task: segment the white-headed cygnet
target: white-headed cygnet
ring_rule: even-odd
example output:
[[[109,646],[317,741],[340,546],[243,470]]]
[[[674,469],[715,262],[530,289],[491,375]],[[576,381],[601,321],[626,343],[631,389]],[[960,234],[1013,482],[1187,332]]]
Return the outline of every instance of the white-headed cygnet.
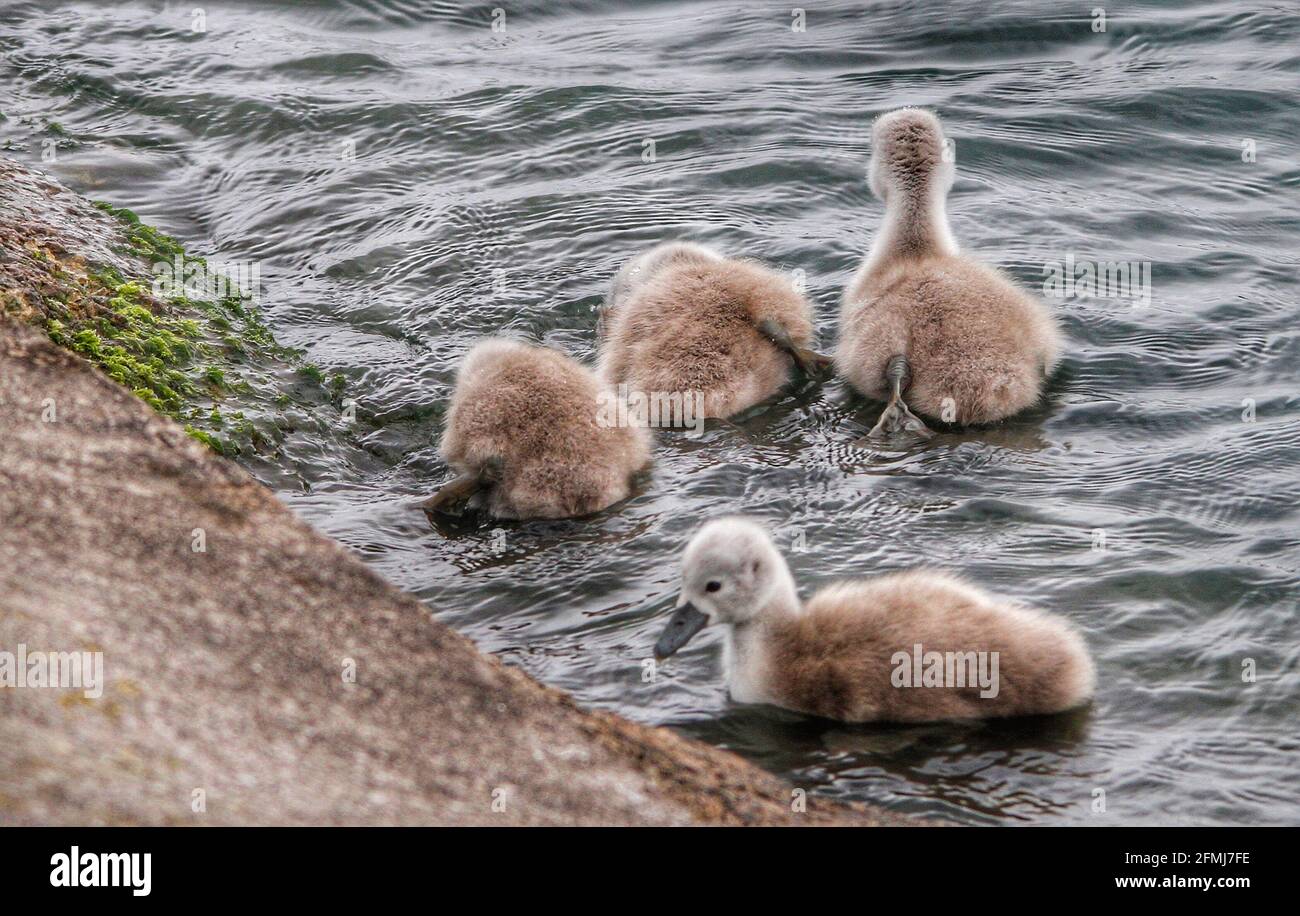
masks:
[[[802,605],[786,563],[763,527],[743,518],[725,518],[704,524],[684,553],[681,599],[654,651],[658,658],[669,657],[705,626],[718,625],[725,629],[725,667],[729,693],[738,702],[771,704],[800,712],[848,722],[926,722],[1053,713],[1079,706],[1091,698],[1095,677],[1092,661],[1079,634],[1061,618],[996,598],[958,579],[936,572],[917,570],[831,585]]]
[[[928,111],[906,107],[881,116],[873,125],[869,184],[886,207],[883,222],[869,253],[848,287],[842,300],[840,337],[835,357],[838,371],[866,397],[889,401],[870,439],[905,430],[927,437],[931,431],[909,409],[956,424],[984,424],[1006,418],[1036,403],[1061,351],[1060,333],[1046,304],[1017,287],[1002,272],[959,253],[944,210],[955,171],[939,119]]]
[[[651,432],[643,426],[601,424],[603,387],[594,373],[557,351],[503,339],[487,339],[472,347],[459,370],[439,451],[459,475],[423,504],[426,511],[457,514],[462,504],[478,495],[490,515],[507,519],[575,517],[594,513],[631,495],[634,476],[650,462]]]
[[[776,393],[787,382],[792,361],[809,373],[829,366],[830,360],[810,351],[813,329],[811,308],[789,279],[755,262],[725,258],[710,249],[693,243],[671,242],[639,255],[619,271],[603,310],[600,372],[608,383],[650,396],[693,395],[700,399],[703,417],[725,418],[745,410]]]

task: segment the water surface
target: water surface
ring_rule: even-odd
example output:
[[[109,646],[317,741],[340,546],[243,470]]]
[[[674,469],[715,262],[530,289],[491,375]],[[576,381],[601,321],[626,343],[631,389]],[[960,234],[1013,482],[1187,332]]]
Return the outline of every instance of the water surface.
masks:
[[[43,165],[81,192],[131,207],[196,250],[261,264],[263,308],[276,335],[346,382],[359,419],[333,436],[298,435],[277,459],[249,464],[295,510],[490,651],[582,701],[727,747],[811,790],[968,823],[1299,823],[1300,441],[1296,272],[1300,238],[1300,15],[1292,4],[1136,3],[1115,11],[1097,32],[1089,8],[1050,3],[820,4],[794,32],[790,8],[717,4],[512,3],[496,33],[491,8],[395,0],[234,3],[146,3],[55,2],[0,3],[1,139],[17,158]],[[590,520],[432,529],[410,506],[447,476],[435,449],[457,361],[479,336],[504,333],[595,361],[595,310],[619,264],[654,242],[684,236],[803,273],[825,349],[835,341],[838,296],[881,220],[864,180],[871,118],[903,103],[934,107],[955,141],[958,177],[948,207],[960,243],[1038,289],[1046,264],[1066,259],[1151,263],[1151,301],[1073,297],[1055,301],[1069,350],[1044,406],[994,429],[942,435],[921,447],[863,451],[851,447],[879,413],[836,381],[798,385],[730,427],[661,436],[651,486],[629,502]],[[1064,614],[1083,630],[1099,664],[1099,697],[1090,709],[1061,717],[919,728],[849,727],[729,702],[719,679],[717,636],[702,637],[645,684],[640,668],[674,600],[679,549],[704,517],[745,511],[771,523],[805,593],[838,578],[933,564]],[[1253,659],[1258,679],[1243,683],[1243,660]]]

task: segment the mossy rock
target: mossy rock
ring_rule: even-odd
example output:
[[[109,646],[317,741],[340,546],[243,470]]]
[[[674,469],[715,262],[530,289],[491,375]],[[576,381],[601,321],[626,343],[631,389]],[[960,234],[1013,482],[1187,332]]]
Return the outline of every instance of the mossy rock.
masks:
[[[330,421],[316,415],[321,405],[341,401],[344,381],[303,360],[301,352],[279,345],[255,306],[255,290],[241,289],[171,237],[140,220],[131,210],[80,198],[49,178],[0,158],[0,251],[6,263],[0,287],[0,311],[44,328],[52,340],[87,359],[161,413],[183,424],[190,435],[226,456],[273,452],[288,430],[305,416],[324,426]],[[302,378],[319,391],[303,390]]]

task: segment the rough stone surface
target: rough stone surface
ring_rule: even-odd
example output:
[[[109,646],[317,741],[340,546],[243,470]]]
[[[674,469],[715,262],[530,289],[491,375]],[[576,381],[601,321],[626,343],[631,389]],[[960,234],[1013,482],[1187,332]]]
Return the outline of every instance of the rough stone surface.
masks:
[[[583,712],[572,700],[481,653],[415,601],[384,582],[339,545],[315,533],[236,465],[214,455],[85,362],[26,325],[0,318],[0,651],[103,651],[106,686],[99,700],[56,688],[0,688],[0,824],[911,824],[909,819],[809,796],[807,813],[792,813],[789,787],[731,754],[608,714]],[[356,683],[343,682],[344,659],[356,660]],[[203,791],[206,811],[194,811],[195,790]],[[206,550],[194,552],[196,528],[202,530]]]
[[[0,304],[5,312],[25,314],[28,319],[50,315],[46,297],[61,286],[52,262],[66,257],[74,267],[91,264],[111,268],[125,278],[146,279],[148,267],[121,249],[126,239],[119,222],[50,176],[0,156],[0,249],[3,254],[0,275]]]

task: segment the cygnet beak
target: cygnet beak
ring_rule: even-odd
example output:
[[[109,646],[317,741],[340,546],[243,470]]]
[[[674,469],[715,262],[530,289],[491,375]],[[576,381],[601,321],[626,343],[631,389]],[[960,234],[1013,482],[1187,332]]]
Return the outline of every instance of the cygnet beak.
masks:
[[[670,619],[664,631],[655,645],[655,658],[661,660],[670,657],[690,641],[692,637],[707,625],[709,618],[688,602],[678,607]]]

